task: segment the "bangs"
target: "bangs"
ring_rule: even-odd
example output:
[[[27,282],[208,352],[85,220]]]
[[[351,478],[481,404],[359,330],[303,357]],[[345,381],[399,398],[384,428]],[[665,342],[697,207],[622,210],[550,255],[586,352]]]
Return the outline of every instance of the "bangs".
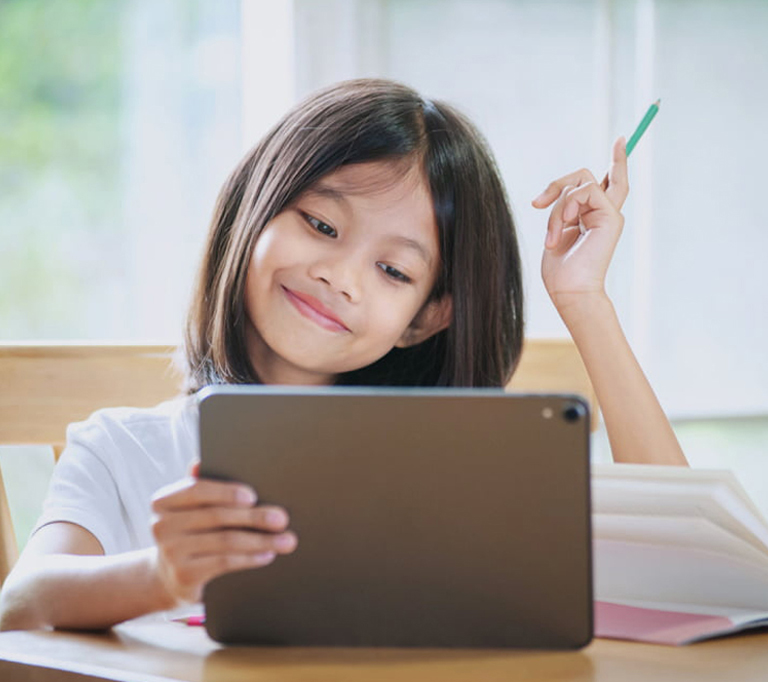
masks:
[[[413,153],[405,156],[374,161],[364,161],[346,164],[335,169],[332,183],[324,176],[306,189],[301,195],[315,195],[332,199],[340,199],[345,196],[376,195],[386,193],[401,184],[406,191],[416,187],[427,180],[421,154]],[[355,174],[355,168],[364,165],[368,166],[365,173]]]

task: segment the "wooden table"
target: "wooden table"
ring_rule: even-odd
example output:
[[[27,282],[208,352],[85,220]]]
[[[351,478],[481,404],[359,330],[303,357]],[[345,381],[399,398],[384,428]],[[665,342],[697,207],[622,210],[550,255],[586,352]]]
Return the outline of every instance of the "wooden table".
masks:
[[[438,650],[222,647],[209,639],[203,628],[174,623],[140,620],[124,624],[107,633],[25,632],[0,632],[0,681],[77,682],[104,680],[127,682],[160,682],[168,680],[231,682],[365,681],[428,682],[433,680],[485,682],[508,681],[688,682],[726,681],[744,682],[768,680],[768,632],[750,633],[678,648],[598,639],[580,652],[555,652],[488,650]]]

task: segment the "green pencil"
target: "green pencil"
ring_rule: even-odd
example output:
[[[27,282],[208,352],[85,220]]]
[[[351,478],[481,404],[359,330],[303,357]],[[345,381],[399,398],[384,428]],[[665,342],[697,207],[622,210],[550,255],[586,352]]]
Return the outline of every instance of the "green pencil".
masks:
[[[641,121],[627,143],[626,148],[626,155],[629,156],[659,110],[660,104],[660,99],[657,99],[648,109]]]
[[[660,99],[657,99],[649,108],[625,146],[627,158],[644,133],[659,110],[660,104]],[[609,183],[609,175],[607,172],[601,183],[602,190],[606,190]]]

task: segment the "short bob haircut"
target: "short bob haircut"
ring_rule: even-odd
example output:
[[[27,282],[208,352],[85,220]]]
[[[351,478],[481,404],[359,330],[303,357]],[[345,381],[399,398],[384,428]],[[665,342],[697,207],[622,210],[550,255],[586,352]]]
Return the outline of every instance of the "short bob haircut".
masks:
[[[247,271],[256,240],[266,224],[324,176],[344,165],[376,161],[409,162],[420,169],[430,190],[439,236],[441,266],[430,300],[450,294],[454,302],[451,326],[413,347],[395,348],[374,364],[337,376],[338,385],[501,387],[508,381],[519,359],[523,338],[523,306],[521,265],[513,218],[495,162],[482,136],[466,118],[445,103],[423,99],[415,91],[399,83],[378,79],[359,79],[340,83],[314,93],[291,110],[244,158],[228,178],[218,197],[187,321],[183,359],[189,393],[211,384],[261,382],[250,362],[246,346],[244,292]]]

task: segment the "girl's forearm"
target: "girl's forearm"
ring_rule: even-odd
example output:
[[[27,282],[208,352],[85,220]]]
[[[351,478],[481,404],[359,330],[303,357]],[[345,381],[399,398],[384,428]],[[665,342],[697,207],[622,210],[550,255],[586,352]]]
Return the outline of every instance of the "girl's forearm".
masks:
[[[592,382],[607,430],[614,462],[666,464],[687,466],[687,461],[670,424],[625,337],[612,304],[605,294],[573,296],[570,300],[556,301],[556,305],[576,344]]]
[[[154,567],[156,548],[109,556],[54,554],[36,557],[25,566],[17,566],[4,585],[0,605],[0,630],[53,628],[74,629],[104,629],[123,621],[156,611],[172,608],[176,605],[160,583]]]

